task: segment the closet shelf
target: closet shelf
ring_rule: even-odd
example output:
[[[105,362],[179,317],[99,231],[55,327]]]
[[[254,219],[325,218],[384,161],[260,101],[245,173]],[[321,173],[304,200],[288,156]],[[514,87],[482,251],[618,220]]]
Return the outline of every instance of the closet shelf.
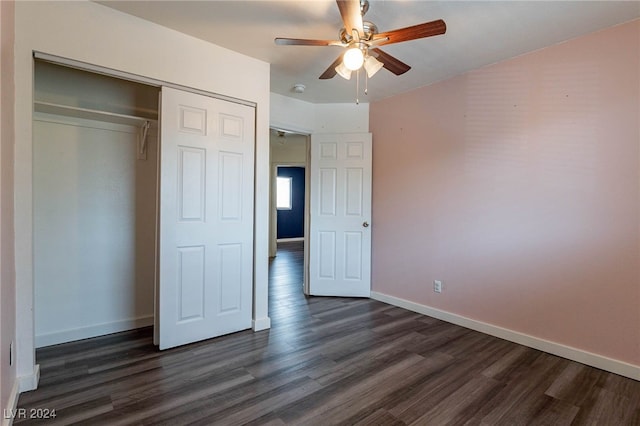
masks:
[[[147,118],[109,112],[51,103],[38,101],[34,101],[34,108],[36,112],[75,117],[86,119],[109,122],[117,124],[130,125],[140,127],[150,122],[156,122],[157,120]]]

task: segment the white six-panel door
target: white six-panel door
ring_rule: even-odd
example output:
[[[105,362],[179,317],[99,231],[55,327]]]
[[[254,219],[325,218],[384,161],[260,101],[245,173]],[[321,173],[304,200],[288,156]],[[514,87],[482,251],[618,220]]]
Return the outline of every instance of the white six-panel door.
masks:
[[[371,241],[371,176],[372,140],[370,132],[357,134],[328,134],[312,135],[311,139],[310,254],[309,266],[310,286],[310,295],[370,297]]]
[[[159,348],[164,349],[250,328],[252,307],[254,164],[255,110],[250,107],[200,95],[163,87],[161,97],[160,191],[159,262]]]

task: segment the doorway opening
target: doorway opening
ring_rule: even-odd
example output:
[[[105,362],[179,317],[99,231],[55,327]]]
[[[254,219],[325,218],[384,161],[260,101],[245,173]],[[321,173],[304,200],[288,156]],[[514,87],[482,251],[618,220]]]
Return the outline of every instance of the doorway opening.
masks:
[[[305,167],[295,166],[286,166],[278,165],[276,173],[276,235],[278,243],[284,242],[303,241],[304,237],[305,197]]]
[[[295,280],[294,290],[303,295],[308,294],[308,242],[309,220],[309,135],[272,128],[270,132],[271,186],[270,231],[269,246],[270,268],[269,301],[279,299],[279,294],[273,293],[282,287],[284,273],[290,272],[291,278]],[[273,272],[279,278],[274,280]]]

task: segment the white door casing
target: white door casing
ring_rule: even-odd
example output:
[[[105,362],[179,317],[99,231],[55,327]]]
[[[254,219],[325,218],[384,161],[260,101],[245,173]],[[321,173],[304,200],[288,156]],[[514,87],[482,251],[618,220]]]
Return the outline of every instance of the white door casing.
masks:
[[[372,137],[370,133],[353,133],[351,134],[320,134],[311,136],[310,253],[309,268],[310,274],[310,291],[311,295],[370,297],[371,243],[371,183]]]
[[[253,231],[255,110],[247,106],[163,86],[161,96],[159,276],[159,348],[164,349],[250,328],[252,316],[253,255]]]

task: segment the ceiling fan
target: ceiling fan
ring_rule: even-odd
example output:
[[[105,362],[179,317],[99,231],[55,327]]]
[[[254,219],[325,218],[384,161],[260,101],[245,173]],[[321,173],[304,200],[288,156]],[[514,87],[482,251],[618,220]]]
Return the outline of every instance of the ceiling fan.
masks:
[[[319,79],[329,79],[338,74],[349,80],[352,72],[364,67],[368,78],[371,77],[383,67],[396,75],[400,75],[408,71],[411,67],[401,61],[378,48],[380,46],[443,34],[446,32],[446,24],[442,19],[408,27],[379,33],[376,24],[362,20],[369,8],[369,0],[336,0],[344,25],[339,34],[339,40],[321,40],[289,38],[275,38],[276,45],[324,46],[340,46],[347,49],[324,72]]]

